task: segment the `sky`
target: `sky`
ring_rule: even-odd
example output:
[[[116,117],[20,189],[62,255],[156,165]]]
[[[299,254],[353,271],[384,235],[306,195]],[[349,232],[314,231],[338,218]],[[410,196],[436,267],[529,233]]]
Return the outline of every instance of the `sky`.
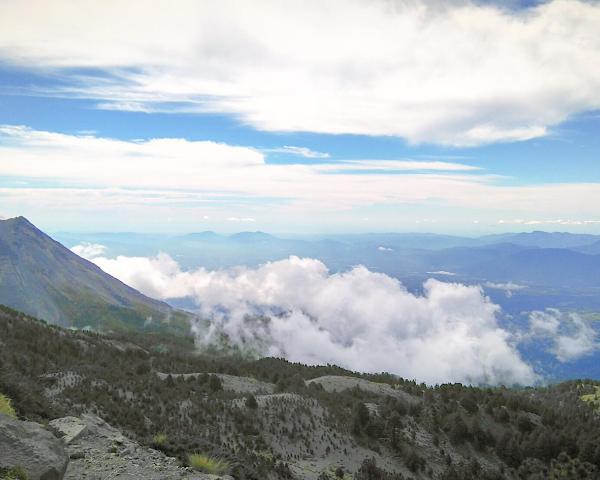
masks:
[[[172,232],[257,230],[300,233],[414,231],[477,234],[538,230],[600,233],[600,2],[572,0],[536,2],[326,0],[316,1],[196,1],[162,2],[5,0],[0,5],[0,217],[23,215],[45,230]]]

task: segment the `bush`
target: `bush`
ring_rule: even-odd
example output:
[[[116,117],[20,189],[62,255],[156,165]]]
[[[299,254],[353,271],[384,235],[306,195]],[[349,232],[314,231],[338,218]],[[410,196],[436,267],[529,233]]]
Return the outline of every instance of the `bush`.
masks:
[[[258,404],[256,399],[254,395],[250,394],[246,399],[245,404],[246,407],[251,409],[255,409],[258,408]]]
[[[216,392],[223,391],[223,387],[221,379],[216,375],[211,375],[209,379],[209,388],[212,392]]]
[[[24,470],[20,467],[13,467],[9,469],[0,468],[0,480],[27,480],[27,475]]]
[[[153,437],[152,444],[156,447],[163,447],[166,443],[168,439],[168,438],[166,434],[166,433],[162,432],[155,434]]]
[[[229,463],[224,460],[199,453],[193,453],[188,455],[188,463],[190,467],[208,474],[220,475],[226,472],[229,468]]]
[[[16,412],[13,407],[9,398],[4,395],[0,393],[0,413],[7,415],[13,418],[16,418]]]

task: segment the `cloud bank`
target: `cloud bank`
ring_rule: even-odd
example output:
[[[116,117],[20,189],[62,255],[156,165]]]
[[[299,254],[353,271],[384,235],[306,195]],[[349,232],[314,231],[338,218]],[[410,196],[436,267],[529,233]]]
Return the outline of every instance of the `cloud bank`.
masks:
[[[334,363],[351,369],[370,372],[385,371],[431,383],[454,381],[478,383],[530,384],[536,380],[536,374],[520,357],[513,345],[511,335],[497,325],[496,317],[500,309],[486,298],[479,287],[428,280],[421,296],[409,293],[399,281],[381,273],[374,273],[361,266],[339,274],[330,274],[322,262],[308,258],[291,257],[285,260],[267,263],[254,269],[242,267],[227,270],[209,271],[202,269],[185,273],[169,255],[162,254],[152,258],[139,257],[91,258],[102,269],[150,296],[163,299],[189,297],[196,301],[200,313],[213,321],[210,328],[197,327],[198,342],[209,343],[223,333],[239,345],[259,345],[264,355],[283,356],[291,360],[313,364]]]
[[[34,93],[98,99],[101,108],[153,112],[214,112],[233,115],[245,123],[266,131],[294,131],[399,136],[415,142],[467,145],[529,139],[546,135],[551,127],[579,112],[600,108],[600,49],[600,5],[596,2],[553,0],[528,9],[507,10],[498,5],[464,1],[442,2],[405,2],[342,0],[290,2],[218,0],[198,2],[191,0],[178,1],[176,9],[167,1],[144,2],[46,1],[6,0],[0,5],[0,60],[39,72],[49,72],[62,78],[61,86],[40,88]]]

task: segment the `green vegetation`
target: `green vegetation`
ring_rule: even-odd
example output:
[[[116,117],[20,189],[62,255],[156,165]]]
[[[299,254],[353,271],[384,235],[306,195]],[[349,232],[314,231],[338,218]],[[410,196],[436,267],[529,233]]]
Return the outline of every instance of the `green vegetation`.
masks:
[[[155,447],[160,448],[166,445],[168,438],[167,434],[163,432],[162,432],[155,434],[153,437],[152,442]]]
[[[253,360],[240,356],[220,356],[197,352],[191,339],[156,333],[117,333],[106,335],[83,331],[69,331],[44,323],[0,305],[0,390],[9,397],[21,417],[38,421],[92,411],[140,443],[154,447],[204,471],[223,467],[236,479],[296,480],[293,467],[318,458],[323,478],[451,480],[534,480],[549,478],[598,478],[600,463],[600,419],[594,404],[600,393],[600,383],[588,380],[568,382],[543,388],[477,388],[454,383],[432,387],[386,374],[369,375],[348,371],[334,365],[310,366],[273,358]],[[329,393],[321,384],[304,381],[327,375],[342,375],[386,384],[399,396],[378,394],[357,388]],[[264,396],[267,392],[233,392],[217,374],[249,377],[267,383],[277,394]]]
[[[11,403],[11,400],[6,396],[4,394],[0,393],[0,413],[3,414],[7,415],[11,417],[16,418],[16,413]]]
[[[199,453],[193,453],[188,455],[188,462],[189,466],[204,473],[216,475],[224,474],[229,468],[228,462],[222,459],[213,457]]]
[[[600,386],[595,386],[594,388],[594,392],[581,395],[581,400],[589,403],[596,408],[600,408]]]
[[[9,469],[0,468],[0,480],[28,480],[26,472],[20,467],[13,467]]]

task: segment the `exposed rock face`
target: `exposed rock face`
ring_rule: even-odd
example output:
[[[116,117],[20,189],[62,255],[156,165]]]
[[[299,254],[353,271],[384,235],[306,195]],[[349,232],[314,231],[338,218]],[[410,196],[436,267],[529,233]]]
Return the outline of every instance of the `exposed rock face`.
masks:
[[[185,467],[181,467],[176,459],[168,457],[161,452],[143,447],[127,438],[118,430],[112,427],[99,417],[89,414],[84,414],[79,417],[67,417],[51,421],[51,426],[63,440],[71,459],[64,480],[79,480],[83,479],[100,480],[111,478],[157,480],[226,480],[232,478],[227,476],[222,477],[202,474]]]
[[[49,424],[50,428],[58,434],[66,444],[70,444],[88,431],[88,427],[83,421],[76,417],[71,416],[52,420]]]
[[[69,461],[69,457],[61,441],[37,423],[20,421],[0,413],[0,467],[7,468],[19,466],[27,473],[29,480],[62,480]]]

